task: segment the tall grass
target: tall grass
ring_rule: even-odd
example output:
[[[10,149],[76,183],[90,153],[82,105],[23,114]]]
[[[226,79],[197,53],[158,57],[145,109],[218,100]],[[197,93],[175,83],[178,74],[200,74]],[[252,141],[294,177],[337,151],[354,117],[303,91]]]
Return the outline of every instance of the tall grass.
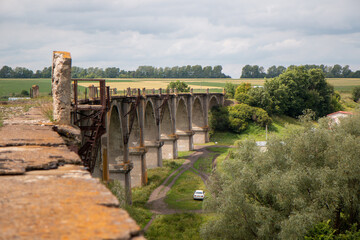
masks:
[[[155,221],[152,224],[146,233],[146,238],[150,240],[166,240],[170,239],[185,240],[200,240],[200,228],[202,224],[209,218],[208,214],[183,213],[184,214],[161,215],[156,217]]]

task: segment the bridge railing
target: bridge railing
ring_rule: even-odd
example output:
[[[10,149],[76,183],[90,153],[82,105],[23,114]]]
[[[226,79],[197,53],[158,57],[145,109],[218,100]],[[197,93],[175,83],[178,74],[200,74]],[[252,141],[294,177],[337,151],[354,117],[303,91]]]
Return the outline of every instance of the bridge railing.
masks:
[[[107,81],[103,79],[71,79],[75,82],[80,83],[82,85],[76,84],[76,90],[74,90],[75,83],[73,86],[72,96],[74,100],[76,95],[78,101],[91,99],[91,100],[100,98],[100,87],[99,82]],[[109,88],[109,93],[111,97],[120,96],[138,96],[138,88],[129,88],[125,89]],[[148,89],[144,88],[140,89],[141,95],[147,95],[170,94],[175,94],[182,93],[175,89],[158,88],[158,89],[152,88],[154,89]],[[189,93],[224,93],[224,89],[220,88],[201,88],[199,89],[191,88]],[[88,87],[83,85],[89,83]]]

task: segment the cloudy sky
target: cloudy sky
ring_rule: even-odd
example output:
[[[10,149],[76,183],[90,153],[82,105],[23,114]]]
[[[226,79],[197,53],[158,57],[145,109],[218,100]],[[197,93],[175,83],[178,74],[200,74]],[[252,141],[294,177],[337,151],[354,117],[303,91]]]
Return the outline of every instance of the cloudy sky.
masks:
[[[348,64],[353,71],[360,69],[360,0],[199,0],[25,0],[0,0],[0,66],[7,65],[12,67],[21,66],[36,70],[51,65],[52,50],[69,51],[72,56],[73,66],[88,67],[116,67],[127,70],[133,70],[142,65],[149,65],[158,67],[192,65],[213,66],[222,64],[224,73],[236,78],[240,76],[242,67],[247,64],[256,64],[267,68],[273,65],[309,64],[344,65]]]

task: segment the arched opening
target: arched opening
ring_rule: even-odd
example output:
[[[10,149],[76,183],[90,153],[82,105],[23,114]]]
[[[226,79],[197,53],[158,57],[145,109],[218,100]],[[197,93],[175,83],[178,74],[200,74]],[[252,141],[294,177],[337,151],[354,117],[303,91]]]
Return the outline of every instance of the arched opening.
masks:
[[[176,113],[176,130],[181,131],[187,131],[191,128],[189,128],[189,123],[187,109],[185,103],[183,99],[180,99],[178,105]]]
[[[203,109],[199,98],[196,98],[193,105],[192,112],[192,126],[193,128],[200,127],[204,127],[205,123],[204,115],[203,113]]]
[[[170,109],[168,104],[165,104],[163,107],[162,111],[161,109],[161,114],[160,118],[161,122],[160,126],[161,136],[163,137],[167,137],[165,136],[170,135],[173,133],[172,126],[172,122],[170,113]]]
[[[149,100],[146,105],[145,111],[145,115],[144,134],[144,140],[147,141],[152,141],[156,140],[156,123],[155,119],[154,110],[153,106]]]
[[[123,159],[124,146],[123,143],[123,136],[121,127],[121,123],[119,115],[119,112],[117,107],[113,107],[111,111],[109,127],[109,132],[108,130],[109,138],[108,136],[109,142],[108,157],[110,165],[111,164],[115,164],[121,162]]]
[[[209,103],[209,110],[213,109],[212,108],[212,107],[220,105],[219,104],[219,103],[218,99],[214,96],[212,96]]]
[[[128,145],[129,143],[129,147],[135,147],[139,146],[141,141],[140,138],[140,131],[138,117],[137,110],[134,114],[133,121],[131,120],[132,118],[132,116],[129,117],[129,125],[128,123],[130,135]],[[131,114],[133,114],[132,112]]]

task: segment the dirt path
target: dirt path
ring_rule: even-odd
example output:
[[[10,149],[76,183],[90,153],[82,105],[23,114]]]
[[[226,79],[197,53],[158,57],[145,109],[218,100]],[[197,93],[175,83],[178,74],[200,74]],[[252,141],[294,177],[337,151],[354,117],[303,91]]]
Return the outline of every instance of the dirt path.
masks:
[[[157,188],[153,191],[148,200],[147,204],[150,209],[154,214],[152,218],[145,227],[144,230],[145,232],[147,230],[157,215],[162,214],[189,213],[201,213],[203,210],[178,210],[169,208],[165,202],[165,198],[168,192],[174,184],[179,177],[187,170],[189,170],[200,176],[205,183],[209,176],[205,173],[200,171],[193,168],[194,163],[201,157],[207,157],[210,152],[207,148],[207,146],[195,146],[195,153],[191,154],[180,167],[167,177],[163,183]],[[171,178],[176,175],[173,179]],[[170,183],[168,182],[172,179]]]

